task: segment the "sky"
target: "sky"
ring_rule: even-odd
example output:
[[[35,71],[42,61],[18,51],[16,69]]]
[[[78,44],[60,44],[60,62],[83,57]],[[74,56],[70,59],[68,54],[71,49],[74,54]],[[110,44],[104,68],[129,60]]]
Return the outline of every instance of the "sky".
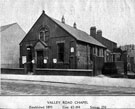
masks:
[[[64,15],[66,24],[73,26],[73,23],[76,22],[77,26],[77,28],[82,30],[90,34],[90,27],[95,26],[96,26],[97,30],[102,30],[103,36],[104,37],[109,39],[115,42],[119,45],[131,44],[135,44],[135,0],[0,0],[0,24],[1,26],[17,22],[22,28],[26,33],[27,33],[42,13],[42,10],[45,10],[45,13],[49,16],[56,19],[61,21],[62,16]]]

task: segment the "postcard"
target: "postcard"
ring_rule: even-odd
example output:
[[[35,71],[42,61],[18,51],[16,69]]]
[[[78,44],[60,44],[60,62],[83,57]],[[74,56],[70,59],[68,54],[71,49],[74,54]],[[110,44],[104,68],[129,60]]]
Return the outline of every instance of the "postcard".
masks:
[[[135,102],[135,51],[135,2],[131,0],[73,0],[0,0],[0,11],[1,15],[0,26],[1,49],[0,51],[1,55],[0,59],[1,63],[1,72],[0,109],[112,109],[135,108]]]

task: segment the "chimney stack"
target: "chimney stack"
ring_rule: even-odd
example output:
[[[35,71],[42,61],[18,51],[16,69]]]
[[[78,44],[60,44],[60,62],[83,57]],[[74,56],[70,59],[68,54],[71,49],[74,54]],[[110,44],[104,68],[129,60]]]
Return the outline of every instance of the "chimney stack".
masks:
[[[94,26],[90,28],[90,36],[95,37],[96,35],[96,27]]]
[[[65,19],[63,14],[61,21],[63,23],[65,23]]]
[[[76,22],[74,22],[73,27],[76,28],[78,28],[76,26]]]
[[[102,37],[102,31],[101,30],[97,30],[97,37]]]

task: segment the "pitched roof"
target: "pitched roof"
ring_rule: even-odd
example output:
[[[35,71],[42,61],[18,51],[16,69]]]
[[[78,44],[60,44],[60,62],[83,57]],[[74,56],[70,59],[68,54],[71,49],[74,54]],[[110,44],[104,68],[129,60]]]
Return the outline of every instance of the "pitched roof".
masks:
[[[95,45],[100,46],[106,48],[106,46],[105,46],[91,36],[85,32],[70,26],[59,21],[55,19],[51,18],[51,19],[64,29],[70,34],[78,40],[81,41]]]
[[[107,47],[105,46],[101,43],[85,32],[80,30],[68,25],[61,22],[53,18],[52,18],[44,13],[44,10],[43,12],[36,22],[43,16],[45,17],[46,16],[58,25],[71,35],[77,40],[91,44],[95,45],[105,48]],[[24,38],[20,43],[21,44],[23,40],[24,40],[26,36]],[[34,26],[36,23],[33,25]]]
[[[0,27],[0,32],[4,31],[5,30],[11,26],[16,24],[18,23],[13,23],[11,24],[5,25]]]
[[[35,46],[38,42],[42,42],[40,43],[46,47],[48,46],[45,42],[39,39],[34,45]]]

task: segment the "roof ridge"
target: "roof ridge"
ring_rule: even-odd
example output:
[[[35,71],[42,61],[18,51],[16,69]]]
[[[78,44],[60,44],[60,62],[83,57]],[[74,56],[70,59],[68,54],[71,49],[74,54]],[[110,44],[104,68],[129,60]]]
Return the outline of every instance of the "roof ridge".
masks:
[[[4,31],[5,30],[11,26],[17,24],[17,22],[14,23],[1,26],[0,27],[0,32]]]
[[[68,24],[60,22],[60,21],[54,18],[50,17],[52,19],[56,20],[64,25],[66,25],[74,29],[75,30],[77,30],[85,33],[89,35],[88,33],[80,29],[76,28],[75,28],[72,26]]]
[[[102,38],[104,38],[106,40],[110,41],[114,43],[117,43],[112,40],[105,38],[107,37],[102,36]]]
[[[0,27],[6,26],[10,26],[18,23],[16,22],[14,23],[13,23],[1,26]]]

